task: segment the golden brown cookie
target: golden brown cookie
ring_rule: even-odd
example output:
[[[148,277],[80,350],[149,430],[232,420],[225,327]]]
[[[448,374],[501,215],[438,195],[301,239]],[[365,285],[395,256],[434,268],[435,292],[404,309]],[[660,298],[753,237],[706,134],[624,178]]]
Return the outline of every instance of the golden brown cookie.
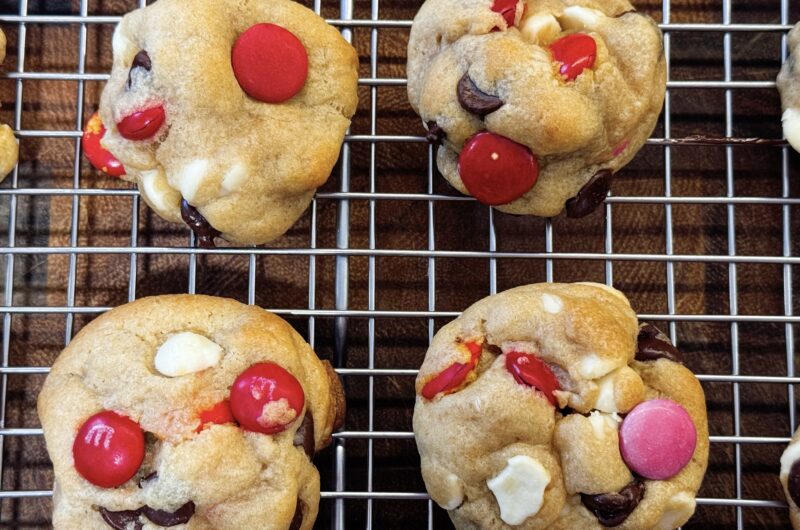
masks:
[[[441,143],[437,157],[439,170],[455,188],[505,212],[552,217],[565,210],[570,217],[588,216],[606,197],[613,175],[633,158],[654,128],[665,97],[666,71],[661,32],[650,18],[636,12],[628,0],[427,0],[414,19],[408,49],[408,93],[411,104],[426,124],[429,140]]]
[[[161,217],[174,222],[186,221],[207,245],[217,235],[239,244],[261,244],[275,239],[287,231],[308,206],[315,191],[328,178],[357,105],[357,54],[338,32],[310,10],[290,0],[162,0],[128,14],[121,21],[113,38],[114,64],[100,102],[100,117],[107,130],[101,144],[123,164],[126,179],[137,183],[144,199]]]
[[[665,335],[649,324],[640,325],[624,294],[601,284],[541,284],[519,287],[481,300],[439,331],[432,341],[416,381],[417,398],[414,415],[414,431],[420,455],[423,479],[433,500],[447,510],[457,529],[597,529],[613,526],[627,530],[674,529],[688,521],[695,509],[695,498],[707,466],[709,443],[704,393],[697,379],[682,363],[681,355]]]
[[[797,24],[789,33],[788,41],[789,55],[777,78],[777,86],[781,96],[783,112],[782,121],[784,135],[794,149],[800,152],[800,66],[798,62],[800,58],[800,24]]]
[[[781,464],[779,477],[784,490],[790,511],[790,518],[792,526],[795,530],[800,529],[800,429],[795,433],[790,443],[786,448],[781,458],[780,464]]]
[[[257,528],[307,530],[313,527],[319,504],[319,475],[310,458],[330,442],[331,434],[343,421],[344,399],[340,382],[327,361],[320,361],[312,349],[284,320],[264,310],[227,299],[195,295],[173,295],[145,298],[110,311],[86,326],[59,356],[45,382],[38,401],[38,410],[55,473],[53,526],[57,529],[152,529],[177,524],[189,530]]]

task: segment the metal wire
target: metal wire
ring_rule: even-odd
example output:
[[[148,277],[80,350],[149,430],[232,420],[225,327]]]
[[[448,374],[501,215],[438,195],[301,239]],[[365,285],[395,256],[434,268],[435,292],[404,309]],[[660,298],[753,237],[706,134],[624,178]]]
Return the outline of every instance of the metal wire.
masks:
[[[472,202],[472,198],[435,193],[436,174],[433,148],[428,148],[427,193],[378,192],[378,147],[384,143],[414,144],[426,141],[416,130],[402,135],[378,133],[378,100],[381,87],[405,87],[406,79],[380,77],[378,45],[381,29],[409,30],[411,21],[380,19],[380,0],[370,0],[369,19],[354,19],[354,0],[312,2],[317,14],[330,4],[338,8],[338,18],[329,20],[350,41],[357,28],[369,30],[368,76],[358,81],[369,93],[369,134],[347,134],[338,170],[339,191],[319,193],[310,207],[310,236],[308,248],[245,248],[197,249],[190,235],[187,247],[139,247],[139,195],[136,190],[91,188],[82,186],[80,137],[86,82],[103,82],[109,75],[86,72],[87,25],[117,23],[121,17],[90,15],[87,0],[80,0],[79,15],[28,15],[28,0],[20,0],[18,15],[0,15],[0,23],[17,25],[17,70],[5,76],[15,81],[14,130],[19,138],[62,138],[74,140],[74,173],[70,188],[20,188],[17,168],[0,191],[0,197],[8,196],[9,212],[7,242],[0,250],[5,259],[2,346],[2,365],[0,369],[0,471],[5,437],[40,437],[41,428],[6,426],[7,376],[47,374],[48,366],[9,366],[13,318],[20,315],[65,315],[65,345],[72,338],[75,316],[105,313],[110,307],[76,305],[76,267],[80,256],[119,254],[129,257],[128,301],[137,298],[137,272],[144,257],[167,254],[187,255],[188,292],[196,292],[198,257],[208,255],[248,257],[247,303],[255,304],[259,260],[272,256],[308,256],[308,309],[268,308],[278,314],[307,319],[307,340],[315,346],[317,318],[335,319],[335,358],[339,375],[367,379],[367,430],[345,430],[334,434],[331,491],[322,491],[322,497],[330,500],[332,526],[338,530],[347,527],[347,500],[366,501],[366,528],[373,528],[379,501],[391,500],[427,503],[427,527],[433,529],[436,509],[425,492],[374,491],[376,440],[413,440],[413,433],[407,430],[376,431],[376,385],[385,377],[415,377],[415,368],[376,368],[377,347],[376,332],[379,320],[394,318],[422,319],[428,323],[428,341],[433,337],[437,320],[457,317],[457,312],[437,309],[437,260],[453,258],[487,261],[489,294],[498,290],[498,259],[543,261],[546,281],[552,281],[557,264],[571,259],[602,263],[606,283],[614,284],[614,263],[661,263],[665,264],[667,313],[639,314],[640,319],[667,322],[672,340],[678,342],[677,324],[684,322],[714,322],[729,325],[731,338],[731,373],[699,374],[701,382],[731,384],[732,394],[733,435],[711,436],[712,444],[733,446],[736,473],[735,494],[732,498],[699,498],[698,505],[735,507],[737,528],[744,528],[744,508],[786,508],[782,499],[746,499],[743,487],[742,448],[762,444],[787,444],[788,436],[746,436],[741,433],[742,386],[757,384],[787,385],[791,432],[797,427],[794,388],[800,381],[794,370],[794,325],[800,323],[800,316],[795,316],[792,267],[800,264],[800,257],[792,255],[792,207],[800,206],[800,198],[792,196],[787,143],[780,138],[737,138],[734,129],[734,91],[775,88],[774,81],[735,79],[732,62],[732,35],[747,33],[784,33],[790,29],[789,0],[780,0],[780,23],[733,23],[731,0],[722,1],[722,23],[671,23],[671,1],[663,0],[661,29],[665,32],[664,45],[668,65],[672,62],[673,32],[722,34],[724,53],[724,79],[680,80],[669,78],[665,104],[663,136],[651,138],[647,144],[664,148],[664,192],[662,196],[611,196],[605,205],[603,252],[557,252],[553,224],[548,220],[544,225],[544,252],[510,252],[497,250],[503,234],[496,229],[494,212],[488,211],[488,250],[447,250],[437,247],[437,206],[451,202]],[[723,91],[725,100],[725,137],[716,140],[726,151],[726,190],[723,196],[673,196],[673,150],[679,145],[702,145],[704,139],[672,137],[673,91],[707,89]],[[676,265],[683,263],[722,264],[728,268],[729,314],[680,314],[677,301]],[[69,197],[72,204],[68,246],[18,246],[16,230],[20,197]],[[64,305],[14,305],[14,265],[20,257],[64,255],[68,259],[67,294]],[[71,130],[23,129],[23,88],[27,81],[77,81],[76,122]],[[725,254],[683,254],[676,252],[673,210],[675,205],[725,205],[728,231]],[[378,259],[394,257],[425,259],[427,270],[427,302],[424,310],[378,310]],[[79,244],[80,198],[97,196],[131,201],[130,243],[117,246],[88,246]],[[80,28],[76,71],[67,72],[26,71],[27,28],[33,25],[76,25]],[[786,376],[757,376],[740,374],[740,344],[741,324],[781,324],[786,336]],[[614,251],[614,209],[629,204],[663,206],[665,247],[648,253],[622,253]],[[743,145],[782,150],[781,197],[737,196],[734,181],[734,151]],[[381,201],[409,201],[427,212],[427,244],[424,250],[377,248],[380,229],[376,208]],[[743,255],[737,252],[736,226],[737,206],[764,205],[781,209],[782,250],[774,255]],[[749,264],[769,264],[782,267],[783,307],[775,314],[739,314],[738,267]],[[347,490],[347,440],[367,440],[365,491]],[[363,368],[347,368],[348,324],[353,317],[367,320],[367,365]],[[350,259],[367,257],[367,309],[353,309],[349,304]],[[369,143],[369,192],[351,191],[351,145]],[[318,260],[326,256],[335,260],[334,308],[318,307]],[[367,249],[351,246],[350,207],[360,201],[367,202],[369,225]],[[333,201],[337,209],[335,247],[319,248],[318,213],[320,206]],[[0,499],[47,498],[53,492],[46,490],[0,490]],[[781,47],[781,60],[788,55],[785,35]]]

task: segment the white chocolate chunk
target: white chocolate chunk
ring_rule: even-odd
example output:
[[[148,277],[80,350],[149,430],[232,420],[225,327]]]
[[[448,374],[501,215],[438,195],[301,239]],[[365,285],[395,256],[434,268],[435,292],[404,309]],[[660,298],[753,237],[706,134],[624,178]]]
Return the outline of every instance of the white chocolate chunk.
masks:
[[[180,195],[177,191],[170,187],[162,169],[160,168],[155,170],[141,171],[139,181],[140,191],[152,208],[162,216],[169,217],[171,213],[180,208]]]
[[[611,414],[607,414],[596,411],[592,411],[589,416],[588,419],[592,427],[593,432],[596,438],[601,440],[613,432],[618,431],[618,427],[622,420],[620,416],[615,413]]]
[[[524,39],[533,44],[546,45],[553,41],[561,31],[561,27],[555,17],[552,14],[538,13],[524,19],[521,25],[520,30]]]
[[[501,518],[507,525],[519,525],[539,511],[543,503],[544,492],[551,479],[550,475],[541,463],[530,457],[523,455],[518,455],[509,459],[505,468],[495,477],[488,480],[487,485],[497,500],[500,510]]]
[[[800,459],[800,442],[790,444],[785,450],[780,459],[781,466],[780,475],[783,476],[788,476],[789,473],[794,462]]]
[[[122,34],[121,28],[122,24],[118,24],[115,29],[112,39],[112,50],[114,61],[123,61],[129,57],[133,57],[137,51],[132,41]]]
[[[446,510],[453,510],[457,508],[462,504],[464,495],[462,485],[460,480],[456,475],[449,473],[445,480],[446,487],[449,495],[449,500],[441,507]]]
[[[222,358],[223,350],[218,344],[203,336],[192,332],[181,332],[170,336],[158,349],[155,358],[155,367],[158,372],[168,377],[176,377],[201,371],[217,365]]]
[[[787,140],[796,151],[800,152],[800,110],[793,108],[787,108],[783,114],[782,118],[783,132]]]
[[[234,192],[239,190],[244,183],[247,177],[247,170],[242,164],[237,163],[228,170],[223,177],[221,184],[220,196],[226,196]]]
[[[589,354],[579,362],[577,370],[580,376],[586,379],[597,379],[604,376],[613,370],[617,366],[614,360],[602,359],[595,354]]]
[[[570,6],[565,8],[559,20],[563,28],[569,30],[574,30],[593,29],[597,27],[602,19],[605,15],[600,11],[594,9],[578,6]]]
[[[558,314],[562,310],[563,306],[563,301],[560,297],[546,293],[542,294],[542,301],[545,311],[551,314]]]
[[[672,530],[685,524],[691,517],[695,510],[696,502],[693,496],[687,492],[679,492],[670,498],[665,507],[665,510],[658,523],[654,526],[654,530]]]
[[[619,412],[616,403],[614,390],[617,371],[614,371],[597,381],[599,392],[594,408],[601,411],[611,413]]]
[[[210,168],[210,164],[208,160],[194,160],[182,168],[179,179],[179,183],[181,195],[190,203],[194,200],[199,189],[206,177]]]

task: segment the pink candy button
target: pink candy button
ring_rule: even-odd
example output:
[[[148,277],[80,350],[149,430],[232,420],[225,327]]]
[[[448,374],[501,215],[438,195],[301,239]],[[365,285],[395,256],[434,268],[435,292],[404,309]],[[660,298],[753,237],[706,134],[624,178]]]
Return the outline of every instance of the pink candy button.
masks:
[[[697,436],[695,425],[686,410],[675,402],[663,398],[644,402],[635,407],[625,418],[620,428],[619,437],[621,454],[625,462],[632,471],[648,479],[657,480],[669,479],[681,471],[691,459],[696,446]]]

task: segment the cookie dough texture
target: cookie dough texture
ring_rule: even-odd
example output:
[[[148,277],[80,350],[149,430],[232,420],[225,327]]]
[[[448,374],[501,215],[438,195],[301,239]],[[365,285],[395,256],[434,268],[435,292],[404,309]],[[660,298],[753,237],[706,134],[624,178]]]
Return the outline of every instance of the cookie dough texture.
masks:
[[[341,144],[357,105],[357,54],[338,32],[310,10],[290,0],[161,0],[149,6],[132,12],[122,19],[113,38],[114,60],[111,77],[102,94],[99,114],[108,131],[101,143],[125,165],[128,180],[137,183],[145,201],[164,219],[181,223],[180,203],[182,196],[231,242],[256,245],[274,240],[288,230],[308,206],[316,189],[325,182],[338,158]],[[308,78],[300,94],[281,104],[264,103],[248,97],[238,84],[231,65],[231,50],[239,35],[258,22],[281,25],[300,39],[309,54]],[[166,123],[157,137],[148,141],[129,141],[120,136],[115,124],[132,113],[161,103],[166,110]],[[153,63],[150,71],[138,67],[131,75],[131,87],[126,87],[134,56],[144,49]]]
[[[299,380],[306,395],[306,413],[313,414],[315,450],[320,450],[329,443],[332,430],[342,424],[345,403],[339,380],[328,363],[320,361],[307,343],[284,320],[263,310],[227,299],[204,296],[179,295],[145,298],[113,310],[87,325],[60,355],[45,382],[38,401],[38,410],[55,473],[53,526],[57,529],[109,530],[98,511],[98,506],[113,511],[134,510],[144,505],[171,512],[191,500],[197,508],[190,522],[179,527],[194,530],[257,528],[287,530],[298,507],[303,512],[301,530],[313,528],[319,501],[319,474],[302,448],[292,444],[300,420],[279,434],[269,436],[246,431],[233,424],[208,426],[198,434],[198,413],[227,398],[235,377],[254,363],[269,361],[281,365]],[[71,447],[78,429],[87,418],[103,409],[114,410],[138,422],[146,434],[146,457],[137,475],[119,488],[106,489],[92,485],[75,471]],[[186,330],[207,337],[224,350],[218,366],[188,376],[169,378],[158,374],[153,363],[156,352],[169,336]],[[155,471],[159,474],[140,488],[137,481]],[[160,528],[147,523],[145,529]]]
[[[781,465],[779,477],[789,506],[791,524],[793,529],[800,530],[800,507],[795,503],[790,494],[788,482],[790,471],[794,463],[800,459],[800,429],[795,432],[791,441],[783,453],[781,460]]]
[[[480,300],[436,333],[416,380],[417,397],[413,423],[424,481],[433,500],[448,511],[458,530],[511,529],[502,518],[497,495],[486,484],[504,471],[513,457],[526,456],[546,469],[549,478],[539,511],[512,528],[568,530],[604,528],[581,501],[580,493],[595,495],[619,491],[635,479],[620,455],[618,436],[619,417],[644,400],[667,398],[685,407],[697,429],[697,446],[690,462],[676,476],[664,481],[644,480],[644,498],[617,529],[673,529],[685,523],[694,512],[695,498],[707,466],[709,444],[704,394],[696,377],[683,365],[663,358],[648,362],[635,361],[639,323],[624,294],[599,284],[537,284],[517,288]],[[540,393],[518,383],[505,367],[505,355],[511,351],[533,353],[549,365],[563,390],[555,392],[559,407],[555,409]],[[426,400],[419,393],[426,383],[455,362],[464,362],[463,343],[482,342],[482,354],[474,372],[457,391]]]
[[[790,32],[788,37],[789,55],[777,78],[777,86],[781,96],[783,112],[782,121],[784,135],[794,149],[800,152],[800,66],[798,62],[800,58],[800,22]]]
[[[19,145],[11,127],[5,124],[0,124],[0,182],[14,169],[18,161],[19,153]],[[5,34],[0,29],[0,64],[4,61],[6,54],[6,45],[7,43]]]
[[[458,155],[468,138],[485,129],[526,145],[539,160],[538,183],[521,197],[497,209],[514,214],[527,214],[550,217],[560,214],[566,203],[600,170],[618,171],[634,157],[654,128],[663,105],[666,83],[666,67],[660,30],[649,17],[637,13],[627,0],[525,0],[517,9],[515,26],[509,27],[501,15],[492,11],[493,0],[427,0],[414,19],[408,49],[408,94],[412,106],[428,126],[434,122],[447,133],[437,155],[439,171],[460,192],[469,194],[458,173]],[[598,44],[595,66],[584,71],[575,81],[565,81],[547,46],[560,37],[577,32],[588,33]],[[504,106],[482,118],[466,111],[458,102],[456,86],[467,72],[480,91],[501,98]]]

